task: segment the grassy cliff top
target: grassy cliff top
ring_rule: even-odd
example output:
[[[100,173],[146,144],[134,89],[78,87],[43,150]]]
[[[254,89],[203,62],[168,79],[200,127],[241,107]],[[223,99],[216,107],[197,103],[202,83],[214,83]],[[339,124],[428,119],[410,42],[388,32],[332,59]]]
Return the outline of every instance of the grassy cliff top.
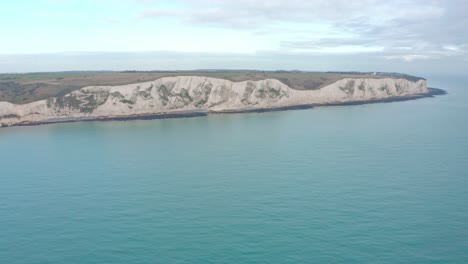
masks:
[[[294,89],[318,89],[344,78],[403,78],[412,81],[416,81],[424,78],[396,73],[373,73],[351,72],[313,72],[291,71],[265,71],[243,70],[197,70],[195,71],[126,71],[122,72],[108,71],[93,72],[89,71],[75,72],[55,72],[12,74],[0,74],[0,101],[6,101],[21,104],[27,103],[65,94],[77,89],[87,86],[108,85],[121,85],[155,80],[162,77],[177,76],[202,76],[225,79],[237,82],[249,80],[277,79]]]

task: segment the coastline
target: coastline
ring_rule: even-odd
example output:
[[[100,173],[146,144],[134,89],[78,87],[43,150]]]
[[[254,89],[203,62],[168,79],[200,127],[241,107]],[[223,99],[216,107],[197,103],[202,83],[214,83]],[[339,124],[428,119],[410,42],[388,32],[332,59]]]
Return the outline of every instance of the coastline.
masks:
[[[410,95],[386,98],[382,99],[376,99],[357,101],[338,102],[319,104],[311,104],[287,106],[268,108],[246,109],[219,111],[184,111],[167,113],[127,116],[119,116],[80,118],[63,118],[47,120],[48,121],[32,122],[18,123],[7,126],[0,126],[0,129],[3,128],[19,126],[33,126],[63,123],[88,122],[119,121],[144,120],[169,119],[178,118],[185,118],[206,116],[214,114],[225,114],[248,113],[258,113],[278,111],[294,110],[311,109],[316,107],[333,106],[343,106],[360,105],[380,103],[386,103],[406,101],[415,100],[425,98],[433,98],[433,97],[448,94],[445,90],[437,88],[428,88],[429,92],[425,94]]]

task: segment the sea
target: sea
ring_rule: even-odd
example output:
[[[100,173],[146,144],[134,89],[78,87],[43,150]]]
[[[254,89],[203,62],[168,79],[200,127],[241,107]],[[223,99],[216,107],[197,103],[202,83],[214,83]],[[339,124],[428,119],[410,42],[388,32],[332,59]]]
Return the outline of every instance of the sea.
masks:
[[[468,263],[468,77],[452,76],[435,76],[428,79],[429,86],[446,89],[447,95],[408,101],[349,106],[318,107],[310,109],[260,113],[227,114],[175,119],[70,123],[0,129],[0,263],[10,264],[31,263]]]

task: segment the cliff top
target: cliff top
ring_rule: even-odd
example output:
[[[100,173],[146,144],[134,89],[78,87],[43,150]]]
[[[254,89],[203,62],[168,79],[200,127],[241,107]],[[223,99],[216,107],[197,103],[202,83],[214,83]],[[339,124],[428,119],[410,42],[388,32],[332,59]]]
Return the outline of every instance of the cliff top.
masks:
[[[284,83],[292,88],[302,90],[318,89],[344,78],[403,78],[412,81],[417,81],[423,78],[397,73],[363,72],[314,72],[292,71],[266,71],[244,70],[196,70],[194,71],[100,71],[50,72],[15,74],[0,74],[0,101],[4,101],[22,104],[62,95],[86,86],[109,85],[121,85],[155,80],[163,77],[176,76],[202,76],[225,79],[236,82],[250,80],[277,79]]]

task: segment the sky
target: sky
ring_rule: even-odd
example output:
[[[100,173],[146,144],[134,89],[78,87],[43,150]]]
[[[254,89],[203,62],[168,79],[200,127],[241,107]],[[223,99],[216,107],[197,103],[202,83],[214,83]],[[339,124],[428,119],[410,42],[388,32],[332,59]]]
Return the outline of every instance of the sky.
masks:
[[[0,51],[0,72],[62,71],[75,70],[170,70],[215,69],[301,70],[320,71],[386,71],[418,74],[429,73],[468,73],[468,0],[364,0],[360,1],[340,0],[317,1],[277,0],[262,1],[258,0],[179,0],[169,1],[147,0],[15,0],[2,3]]]

